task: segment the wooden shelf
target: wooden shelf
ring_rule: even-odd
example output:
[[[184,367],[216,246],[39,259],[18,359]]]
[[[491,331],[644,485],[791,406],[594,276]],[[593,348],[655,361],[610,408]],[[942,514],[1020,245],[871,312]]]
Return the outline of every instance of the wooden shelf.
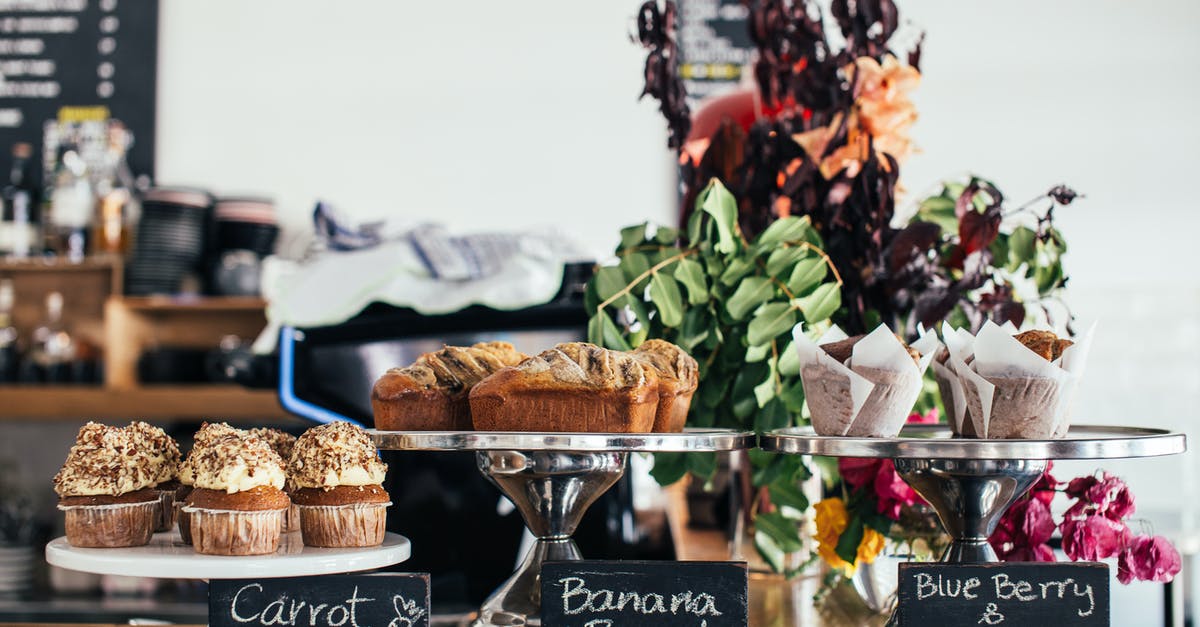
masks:
[[[298,420],[280,407],[274,390],[251,390],[233,385],[155,385],[126,390],[118,390],[95,386],[61,386],[0,386],[0,419],[108,420],[115,419],[179,420],[216,420],[232,422],[260,424],[284,421]]]
[[[121,306],[130,311],[144,313],[201,313],[205,314],[222,313],[254,313],[261,314],[266,308],[266,301],[257,297],[196,297],[192,296],[178,297],[159,296],[139,297],[127,297],[119,298]]]

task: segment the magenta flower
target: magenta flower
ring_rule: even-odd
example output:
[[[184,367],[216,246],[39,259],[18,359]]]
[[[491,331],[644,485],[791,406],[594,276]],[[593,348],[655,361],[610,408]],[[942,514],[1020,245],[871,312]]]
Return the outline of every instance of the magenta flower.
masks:
[[[1069,558],[1075,561],[1096,561],[1114,556],[1121,552],[1129,542],[1132,534],[1124,523],[1101,515],[1090,515],[1080,519],[1066,519],[1061,526],[1063,550]]]
[[[1094,476],[1080,477],[1071,481],[1065,490],[1066,494],[1079,500],[1066,512],[1067,518],[1083,516],[1093,513],[1104,515],[1113,520],[1121,521],[1135,512],[1135,506],[1133,496],[1126,483],[1119,478],[1102,471],[1099,477]]]
[[[875,458],[838,458],[838,471],[842,478],[852,490],[859,488],[873,481],[878,472],[878,468],[883,460]]]
[[[935,424],[939,422],[940,416],[939,410],[936,407],[932,408],[924,414],[915,411],[910,414],[905,422],[908,424]]]
[[[1048,542],[1057,527],[1047,504],[1036,498],[1026,498],[1013,505],[1001,519],[989,542],[1003,561],[1056,561],[1056,557]]]
[[[916,493],[898,474],[891,459],[884,459],[878,469],[873,485],[877,501],[875,510],[893,520],[899,520],[901,511],[904,506],[911,506],[917,501],[918,497]]]
[[[1163,583],[1171,581],[1181,568],[1181,557],[1173,545],[1163,536],[1137,536],[1130,541],[1127,548],[1121,552],[1118,558],[1118,579],[1123,585],[1135,580]]]

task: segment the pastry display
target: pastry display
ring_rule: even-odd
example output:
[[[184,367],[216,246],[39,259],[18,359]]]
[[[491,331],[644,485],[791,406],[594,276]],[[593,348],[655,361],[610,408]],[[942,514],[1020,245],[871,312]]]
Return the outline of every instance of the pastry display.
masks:
[[[587,343],[575,342],[561,344],[515,366],[504,368],[476,385],[470,392],[470,407],[473,426],[476,430],[572,432],[647,433],[653,429],[659,401],[659,380],[655,368],[628,353],[609,350]]]
[[[471,430],[469,395],[472,388],[482,380],[503,368],[516,365],[528,357],[506,342],[486,342],[467,347],[448,346],[438,351],[422,355],[415,363],[405,368],[391,369],[377,380],[373,387],[371,399],[376,428],[384,430]]]
[[[112,548],[145,545],[149,542],[160,519],[160,495],[155,486],[160,478],[160,467],[143,447],[139,437],[130,428],[117,428],[89,422],[80,431],[62,467],[53,480],[54,489],[60,498],[58,508],[65,512],[65,529],[68,543],[76,547]]]
[[[196,445],[184,465],[193,486],[181,511],[190,515],[190,532],[193,546],[198,553],[216,555],[254,555],[271,553],[277,550],[280,541],[282,518],[292,503],[283,490],[286,479],[283,462],[265,440],[252,434],[236,431],[231,433],[213,433],[197,438]]]
[[[950,383],[959,387],[966,408],[961,430],[962,436],[992,439],[1048,439],[1065,437],[1068,427],[1073,398],[1090,344],[1091,331],[1076,341],[1059,337],[1051,331],[1035,330],[1016,334],[989,322],[970,341],[959,341],[960,347],[950,346],[948,363],[955,379]],[[959,331],[943,329],[943,335]]]
[[[268,428],[254,428],[248,432],[265,440],[272,449],[276,452],[284,466],[286,473],[286,466],[291,457],[296,440],[295,436],[278,429]],[[300,525],[299,510],[294,502],[284,515],[282,523],[282,529],[284,533],[299,531]],[[294,488],[290,484],[285,484],[285,491],[291,493]]]
[[[923,373],[931,360],[937,337],[929,334],[910,347],[882,324],[868,335],[847,337],[836,325],[817,342],[808,339],[799,325],[792,331],[801,362],[801,378],[814,429],[820,435],[867,437],[892,437],[899,432],[919,395]]]
[[[698,363],[687,352],[672,343],[657,339],[651,339],[641,344],[631,355],[654,368],[658,378],[658,402],[652,431],[659,433],[676,433],[682,431],[688,414],[692,398],[698,386],[699,375]]]
[[[175,523],[176,512],[174,504],[181,488],[178,476],[180,453],[177,443],[161,429],[141,421],[135,421],[128,427],[138,443],[137,447],[148,457],[151,468],[156,469],[156,475],[154,488],[158,490],[160,499],[159,518],[155,531],[169,531]]]
[[[305,546],[324,547],[366,547],[380,545],[384,538],[387,507],[391,504],[389,494],[381,487],[388,467],[379,459],[376,447],[364,430],[346,422],[334,422],[308,429],[296,442],[288,467],[288,480],[293,489],[290,496],[299,508],[302,538]]]

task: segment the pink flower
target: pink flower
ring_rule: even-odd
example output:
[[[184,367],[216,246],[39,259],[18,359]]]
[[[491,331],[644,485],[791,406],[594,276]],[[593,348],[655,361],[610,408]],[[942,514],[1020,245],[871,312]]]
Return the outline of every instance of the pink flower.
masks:
[[[935,424],[939,422],[940,418],[939,410],[936,407],[932,408],[924,414],[915,411],[910,414],[905,422],[908,424]]]
[[[872,458],[838,458],[838,471],[842,478],[852,490],[863,486],[872,481],[878,472],[878,468],[882,463],[882,459]]]
[[[1060,482],[1055,479],[1051,473],[1053,466],[1053,462],[1048,460],[1046,469],[1041,477],[1031,488],[1029,493],[1031,497],[1036,499],[1048,506],[1053,500]]]
[[[1119,478],[1102,471],[1099,477],[1091,476],[1077,478],[1068,483],[1065,493],[1079,500],[1067,511],[1067,517],[1077,517],[1094,513],[1103,515],[1113,520],[1121,521],[1135,512],[1135,506],[1133,496],[1126,483]]]
[[[1009,509],[1001,519],[989,542],[1003,561],[1056,561],[1053,550],[1047,544],[1057,527],[1048,506],[1037,498],[1028,498],[1017,503]]]
[[[878,469],[873,485],[877,499],[876,508],[878,513],[882,513],[892,520],[899,520],[902,507],[914,505],[918,497],[916,493],[898,474],[891,459],[885,459]]]
[[[1129,542],[1132,533],[1125,524],[1100,515],[1090,515],[1080,519],[1067,519],[1061,525],[1063,550],[1073,561],[1096,561],[1114,556],[1121,552]]]
[[[1139,536],[1132,539],[1127,548],[1118,556],[1118,580],[1124,585],[1133,580],[1149,581],[1164,583],[1171,581],[1181,568],[1181,557],[1173,545],[1163,536]]]

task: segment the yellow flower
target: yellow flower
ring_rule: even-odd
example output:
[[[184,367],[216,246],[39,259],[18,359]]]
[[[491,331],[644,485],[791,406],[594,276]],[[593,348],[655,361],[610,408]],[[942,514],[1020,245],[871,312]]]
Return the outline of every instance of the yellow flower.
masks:
[[[831,567],[843,570],[847,574],[853,574],[858,563],[872,563],[884,548],[885,538],[879,533],[869,527],[864,527],[863,537],[857,549],[855,564],[850,564],[837,555],[836,550],[839,538],[848,526],[849,518],[844,502],[837,497],[822,500],[814,506],[815,511],[816,535],[818,553]]]

